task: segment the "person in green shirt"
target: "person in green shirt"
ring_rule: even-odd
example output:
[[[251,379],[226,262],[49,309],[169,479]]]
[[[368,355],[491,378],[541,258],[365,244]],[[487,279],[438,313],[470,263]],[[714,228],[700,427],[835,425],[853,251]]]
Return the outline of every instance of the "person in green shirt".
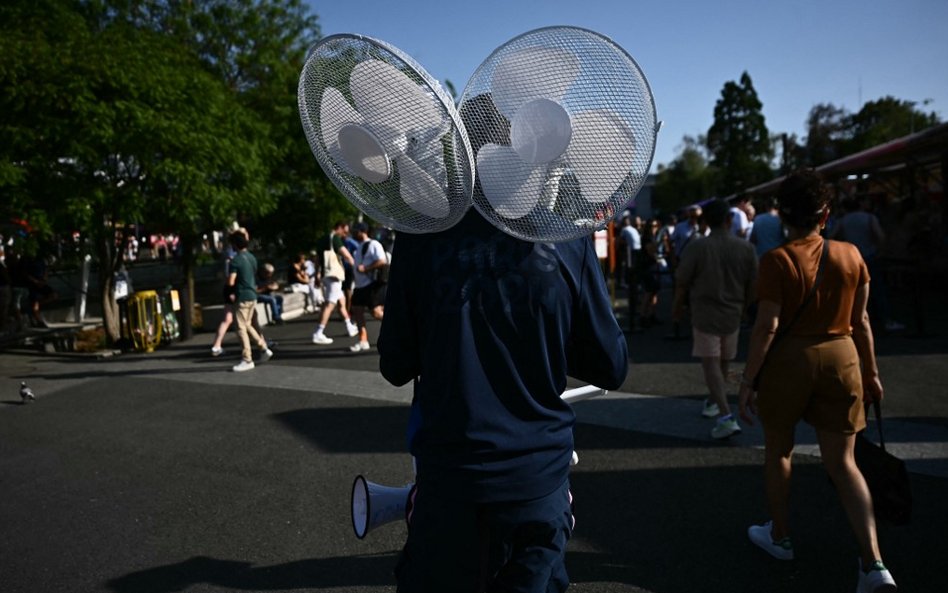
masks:
[[[251,337],[261,349],[261,362],[269,360],[273,355],[262,335],[256,331],[252,324],[257,298],[256,282],[257,262],[253,254],[248,251],[248,241],[246,236],[239,231],[230,235],[230,241],[237,253],[231,263],[228,285],[233,288],[230,298],[234,301],[238,332],[242,345],[242,361],[233,367],[233,371],[238,372],[248,371],[254,368],[254,363],[252,358]]]
[[[320,239],[317,244],[317,249],[321,257],[321,264],[322,284],[325,291],[325,303],[318,326],[312,336],[312,343],[317,344],[330,344],[334,341],[323,333],[330,319],[333,310],[337,308],[346,325],[348,336],[353,337],[358,335],[359,331],[356,325],[350,318],[342,285],[344,280],[344,268],[342,264],[343,260],[354,267],[355,263],[353,256],[344,245],[344,240],[349,234],[349,224],[339,220],[334,226],[332,232]]]

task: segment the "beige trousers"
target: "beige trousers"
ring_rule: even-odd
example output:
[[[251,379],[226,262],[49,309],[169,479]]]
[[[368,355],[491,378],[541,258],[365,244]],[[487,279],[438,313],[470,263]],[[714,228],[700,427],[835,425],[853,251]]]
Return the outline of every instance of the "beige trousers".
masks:
[[[261,334],[257,332],[252,323],[256,302],[254,301],[238,302],[236,309],[236,317],[238,333],[242,344],[242,357],[244,361],[253,361],[252,356],[251,337],[261,350],[266,350],[266,343]]]

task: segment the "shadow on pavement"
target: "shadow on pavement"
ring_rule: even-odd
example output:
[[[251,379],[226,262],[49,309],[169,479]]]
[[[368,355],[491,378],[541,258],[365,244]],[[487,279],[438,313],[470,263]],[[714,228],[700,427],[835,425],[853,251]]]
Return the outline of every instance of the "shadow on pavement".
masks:
[[[117,593],[167,593],[187,590],[194,585],[205,584],[235,590],[258,591],[275,591],[338,587],[377,586],[391,585],[395,579],[390,574],[397,556],[393,553],[367,556],[352,556],[318,559],[310,559],[266,566],[255,566],[248,562],[218,559],[202,556],[196,556],[182,562],[139,571],[108,581],[107,588]]]
[[[799,455],[795,460],[791,500],[791,519],[797,560],[785,563],[772,559],[750,543],[745,534],[748,525],[766,520],[761,450],[699,447],[689,450],[668,448],[674,439],[579,424],[576,429],[577,442],[582,444],[581,461],[570,475],[575,500],[577,527],[568,560],[571,579],[575,582],[625,583],[659,593],[688,593],[729,591],[806,592],[855,590],[857,548],[836,494],[822,466],[814,459]],[[904,591],[943,591],[942,585],[932,582],[932,566],[938,566],[948,549],[942,536],[948,524],[942,501],[948,494],[948,480],[913,475],[916,514],[910,527],[879,526],[880,543],[886,563]],[[663,459],[655,460],[655,450],[665,448]]]
[[[402,453],[409,459],[406,431],[409,417],[408,406],[392,404],[388,406],[372,407],[301,409],[275,414],[275,418],[285,426],[314,444],[321,450],[339,453]]]
[[[32,405],[0,413],[0,473],[5,497],[0,509],[0,571],[4,593],[45,591],[143,593],[182,591],[331,589],[346,593],[391,590],[393,567],[406,530],[402,523],[387,525],[360,542],[353,537],[348,506],[352,479],[358,472],[387,485],[410,475],[410,460],[404,446],[407,406],[322,393],[113,377],[87,382]],[[766,519],[760,449],[710,445],[692,440],[581,423],[574,428],[581,461],[571,475],[578,524],[566,559],[576,591],[619,593],[645,590],[654,593],[852,591],[855,587],[856,546],[834,491],[818,461],[802,455],[795,458],[791,516],[797,561],[778,563],[747,542],[746,526]],[[879,527],[885,561],[905,591],[932,593],[944,590],[938,571],[948,552],[947,479],[912,475],[916,512],[911,526]]]

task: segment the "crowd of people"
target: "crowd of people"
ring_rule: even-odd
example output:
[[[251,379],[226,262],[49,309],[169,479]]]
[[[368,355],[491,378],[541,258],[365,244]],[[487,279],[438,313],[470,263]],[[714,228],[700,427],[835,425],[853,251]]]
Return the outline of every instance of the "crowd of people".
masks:
[[[765,440],[765,492],[771,520],[748,528],[749,540],[779,561],[794,559],[788,514],[791,468],[795,426],[802,420],[816,428],[823,463],[836,488],[860,550],[858,592],[895,591],[895,581],[881,560],[871,496],[854,458],[855,434],[866,427],[866,406],[884,396],[875,356],[872,322],[891,332],[905,327],[891,319],[883,273],[877,257],[886,237],[877,217],[871,212],[869,195],[845,197],[841,216],[831,216],[832,195],[815,171],[805,170],[787,176],[775,197],[759,202],[760,215],[747,198],[729,204],[719,199],[688,207],[680,223],[672,219],[644,221],[636,217],[624,217],[620,234],[625,257],[621,275],[629,294],[630,331],[653,324],[655,289],[663,274],[674,287],[672,318],[676,324],[691,321],[692,355],[700,360],[708,393],[699,414],[715,420],[710,437],[723,440],[741,432],[740,422],[762,422]],[[727,394],[730,361],[735,359],[741,325],[753,325],[747,360],[738,392],[739,415],[733,412]]]
[[[620,217],[616,234],[616,263],[613,282],[628,295],[628,331],[636,332],[660,323],[655,313],[659,288],[675,286],[675,273],[685,248],[695,241],[712,234],[706,219],[706,209],[711,200],[683,208],[680,212],[646,220],[627,211]],[[877,211],[884,206],[885,195],[881,193],[863,192],[834,200],[824,233],[829,238],[849,242],[856,246],[875,279],[869,305],[870,314],[877,328],[889,332],[905,330],[905,325],[894,318],[889,301],[885,262],[917,258],[918,248],[908,244],[926,235],[925,220],[916,213],[915,199],[908,199],[908,211],[891,216],[890,229],[884,229]],[[742,196],[729,204],[729,233],[735,237],[747,241],[753,246],[758,258],[786,241],[787,230],[778,213],[776,199],[771,195],[752,201]]]
[[[391,320],[382,325],[377,345],[382,375],[395,385],[416,381],[409,438],[418,473],[408,540],[396,571],[400,585],[454,581],[458,569],[477,581],[488,564],[495,582],[544,579],[550,590],[563,590],[567,581],[562,559],[572,527],[571,495],[567,475],[573,417],[559,398],[568,375],[611,389],[624,382],[628,357],[626,338],[616,320],[589,238],[555,245],[524,242],[499,232],[472,210],[453,232],[403,237],[397,253],[402,263],[389,278],[393,254],[366,223],[339,221],[307,252],[294,254],[282,273],[272,261],[257,261],[247,229],[232,230],[224,256],[223,316],[210,351],[220,357],[228,329],[235,324],[242,355],[233,372],[246,372],[275,355],[255,313],[262,302],[270,323],[283,324],[285,294],[302,293],[305,313],[316,315],[311,343],[325,346],[348,336],[353,354],[371,350],[366,319]],[[841,214],[833,215],[830,192],[812,170],[788,175],[775,197],[756,202],[712,200],[684,208],[680,215],[643,220],[629,212],[620,217],[615,282],[628,293],[630,333],[659,323],[657,303],[663,287],[672,287],[671,320],[677,328],[689,324],[694,358],[699,358],[708,395],[695,413],[714,420],[709,436],[723,440],[741,432],[741,423],[762,423],[765,442],[764,487],[770,519],[747,529],[749,540],[779,561],[794,558],[788,512],[794,429],[802,419],[816,428],[823,462],[836,487],[859,548],[859,592],[896,590],[894,580],[882,561],[869,490],[854,461],[854,435],[866,426],[864,404],[883,398],[883,386],[875,360],[873,323],[895,332],[903,327],[892,319],[879,256],[887,237],[867,195],[845,197]],[[5,322],[13,293],[26,299],[31,324],[45,325],[40,306],[57,297],[48,284],[44,258],[0,252],[0,321]],[[531,532],[520,550],[486,541],[481,564],[460,564],[451,544],[481,539],[483,530],[501,539],[524,538],[524,522],[543,526],[543,532]],[[741,328],[752,328],[747,359],[733,407],[727,393]],[[439,290],[430,290],[424,279],[439,277]],[[489,443],[484,451],[467,447],[470,442]],[[432,574],[429,559],[447,568]],[[518,455],[496,457],[492,452],[519,451]],[[329,330],[336,318],[343,327]]]
[[[562,561],[573,522],[567,468],[569,412],[557,401],[567,374],[611,389],[621,385],[626,371],[627,344],[609,304],[598,265],[587,265],[593,249],[589,241],[575,241],[544,248],[508,237],[471,212],[453,232],[408,237],[399,245],[398,260],[411,264],[393,269],[388,322],[382,325],[379,346],[381,374],[394,385],[416,382],[408,437],[417,472],[408,515],[409,535],[395,570],[400,591],[437,591],[461,581],[472,590],[564,591],[568,580]],[[883,398],[868,311],[870,271],[856,244],[825,239],[830,214],[828,189],[812,170],[787,176],[774,203],[764,204],[755,239],[755,210],[746,199],[731,205],[719,199],[687,208],[683,221],[624,219],[619,235],[625,252],[620,277],[629,291],[634,323],[655,324],[655,302],[662,273],[674,284],[673,320],[690,321],[694,356],[700,360],[709,394],[699,413],[715,420],[710,437],[723,440],[741,432],[740,422],[761,422],[765,438],[764,488],[770,520],[747,527],[749,541],[782,562],[794,558],[788,512],[794,428],[802,419],[816,428],[824,465],[834,483],[859,548],[858,593],[896,591],[895,580],[882,561],[870,493],[854,459],[855,434],[866,426],[864,405]],[[737,413],[731,409],[727,394],[728,365],[736,356],[741,324],[754,319],[749,358],[740,380]],[[439,277],[439,290],[429,290],[422,279]],[[537,265],[535,258],[556,262],[553,266]]]
[[[213,357],[223,354],[223,340],[235,319],[242,346],[242,361],[232,368],[236,373],[254,369],[251,347],[251,339],[261,346],[259,360],[264,361],[273,356],[255,315],[256,303],[264,303],[268,321],[276,325],[283,325],[284,293],[302,293],[304,297],[304,313],[318,314],[319,318],[312,335],[312,343],[320,345],[332,344],[335,339],[325,334],[335,311],[343,323],[348,337],[357,339],[349,348],[355,353],[371,350],[366,325],[366,312],[379,321],[383,318],[387,275],[392,256],[378,239],[373,238],[368,225],[360,221],[352,225],[344,221],[338,221],[330,232],[319,239],[311,253],[300,252],[288,263],[285,283],[277,279],[275,266],[269,261],[259,265],[256,258],[249,250],[249,232],[244,228],[235,229],[229,237],[229,247],[224,251],[225,283],[223,298],[225,314],[218,328],[211,350]]]

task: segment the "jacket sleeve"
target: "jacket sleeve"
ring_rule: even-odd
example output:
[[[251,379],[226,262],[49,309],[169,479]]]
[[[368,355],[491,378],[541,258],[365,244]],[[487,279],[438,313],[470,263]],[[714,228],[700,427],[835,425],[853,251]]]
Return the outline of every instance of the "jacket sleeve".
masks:
[[[587,241],[583,258],[578,300],[571,325],[571,333],[567,352],[569,373],[573,377],[604,389],[617,389],[624,382],[628,368],[628,347],[624,335],[615,318],[600,267],[591,242]]]
[[[396,386],[401,386],[416,378],[420,373],[420,343],[418,330],[417,305],[411,271],[411,264],[418,261],[412,256],[409,243],[410,238],[400,237],[393,248],[393,255],[385,301],[385,310],[377,346],[380,357],[380,372],[387,381]]]

